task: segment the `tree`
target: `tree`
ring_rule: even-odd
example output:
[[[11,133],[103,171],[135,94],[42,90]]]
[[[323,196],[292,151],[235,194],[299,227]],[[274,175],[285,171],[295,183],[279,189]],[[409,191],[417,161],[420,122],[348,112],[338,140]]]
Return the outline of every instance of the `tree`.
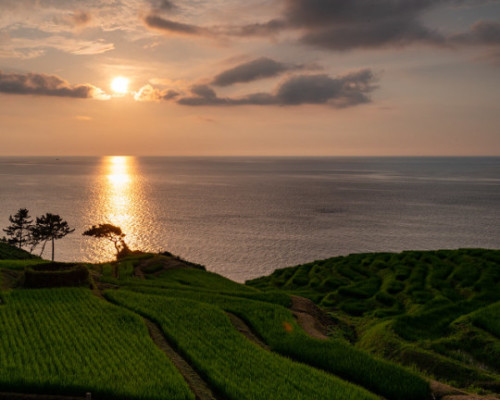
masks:
[[[40,256],[42,255],[48,241],[51,241],[52,245],[52,261],[54,261],[55,247],[54,241],[60,239],[75,231],[71,229],[66,221],[56,214],[46,213],[45,215],[36,218],[36,224],[31,228],[32,242],[35,246],[39,243],[43,243],[43,245]]]
[[[33,221],[29,215],[29,211],[25,208],[21,208],[14,216],[9,216],[9,220],[12,224],[5,229],[3,229],[9,239],[7,239],[8,243],[12,244],[20,248],[21,248],[25,245],[30,243],[30,237],[31,229]]]
[[[83,232],[83,235],[98,238],[104,238],[110,241],[114,244],[117,258],[121,255],[131,252],[124,240],[125,235],[122,231],[120,227],[115,226],[111,224],[98,224],[100,225],[95,225]]]

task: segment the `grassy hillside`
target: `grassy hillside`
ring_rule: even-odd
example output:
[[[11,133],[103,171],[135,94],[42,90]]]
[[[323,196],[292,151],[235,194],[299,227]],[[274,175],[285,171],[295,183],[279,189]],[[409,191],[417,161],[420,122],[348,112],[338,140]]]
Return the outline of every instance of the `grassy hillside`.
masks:
[[[63,288],[64,289],[15,290],[4,296],[5,304],[0,306],[0,392],[15,391],[39,393],[84,395],[88,391],[93,392],[98,398],[115,399],[134,399],[181,400],[194,399],[187,386],[172,364],[151,342],[146,328],[138,316],[95,297],[90,290]]]
[[[24,250],[10,245],[5,243],[0,242],[0,260],[17,260],[36,259],[40,259],[40,257],[34,255]]]
[[[277,270],[269,276],[246,282],[249,286],[263,290],[281,290],[307,297],[331,312],[338,322],[336,334],[351,340],[356,346],[393,360],[417,367],[430,375],[461,386],[476,385],[499,391],[500,387],[500,347],[499,343],[500,283],[500,250],[462,249],[458,250],[424,251],[409,251],[398,254],[389,253],[359,254],[318,261],[294,267]]]
[[[218,398],[229,400],[258,399],[345,399],[430,400],[429,380],[413,367],[432,377],[475,390],[498,392],[499,327],[500,304],[498,251],[461,250],[432,252],[407,252],[399,254],[369,254],[340,257],[276,271],[271,275],[242,285],[169,254],[136,254],[116,262],[88,265],[95,288],[21,289],[23,271],[35,269],[40,260],[0,260],[0,314],[0,392],[58,393],[81,396],[85,391],[92,391],[96,398],[167,399],[202,398],[186,376],[176,357],[181,357]],[[328,339],[313,338],[306,333],[296,316],[292,294],[309,297],[329,311],[333,321]],[[166,338],[177,355],[165,351],[151,329],[151,324]],[[44,268],[57,269],[58,265],[47,264]],[[233,318],[239,318],[244,327],[239,326]]]

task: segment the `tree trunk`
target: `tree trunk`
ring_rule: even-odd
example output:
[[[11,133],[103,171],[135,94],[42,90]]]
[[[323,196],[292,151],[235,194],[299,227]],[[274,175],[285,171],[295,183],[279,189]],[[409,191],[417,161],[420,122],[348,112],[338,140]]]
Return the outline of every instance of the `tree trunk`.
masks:
[[[43,243],[43,244],[40,254],[40,256],[41,258],[44,252],[47,241],[46,239]]]
[[[55,242],[54,238],[52,238],[52,261],[54,261],[54,242]]]

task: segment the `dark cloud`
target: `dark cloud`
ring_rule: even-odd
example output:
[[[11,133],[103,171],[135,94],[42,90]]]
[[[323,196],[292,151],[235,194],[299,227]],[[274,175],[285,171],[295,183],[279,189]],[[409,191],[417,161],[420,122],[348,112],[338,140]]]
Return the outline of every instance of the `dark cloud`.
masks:
[[[146,18],[146,23],[149,27],[172,33],[218,37],[222,36],[243,37],[259,36],[270,37],[284,30],[296,30],[299,34],[299,41],[307,45],[330,50],[340,51],[361,48],[402,47],[417,44],[437,46],[476,44],[497,44],[499,40],[498,23],[482,21],[473,26],[470,32],[465,32],[449,37],[444,36],[434,29],[425,26],[422,21],[426,12],[441,5],[462,6],[470,7],[489,3],[498,3],[498,0],[344,0],[284,0],[284,10],[282,15],[266,22],[244,25],[230,25],[203,27],[168,20],[153,14]]]
[[[244,63],[218,74],[211,83],[218,86],[228,86],[236,83],[249,82],[260,79],[278,76],[284,72],[304,68],[302,66],[278,62],[266,57],[263,57]]]
[[[279,86],[276,94],[279,104],[288,105],[313,104],[321,104],[330,103],[337,107],[347,107],[370,102],[368,94],[374,90],[375,77],[371,70],[366,69],[347,74],[337,78],[332,78],[324,74],[318,75],[301,75],[292,77]]]
[[[190,35],[201,35],[209,33],[205,28],[202,28],[195,25],[188,24],[176,22],[169,19],[166,19],[156,15],[152,14],[147,16],[144,20],[145,23],[148,27],[166,32],[179,34]]]
[[[197,96],[209,99],[211,98],[215,98],[217,97],[215,92],[210,86],[206,85],[193,85],[191,89],[192,94],[193,94]]]
[[[286,17],[291,27],[306,29],[301,41],[309,45],[336,50],[346,50],[356,48],[371,48],[389,46],[401,46],[413,43],[441,44],[445,41],[442,36],[422,25],[419,19],[422,13],[431,7],[444,2],[443,0],[292,0],[286,0]]]
[[[6,74],[0,71],[0,92],[11,94],[25,94],[51,96],[79,98],[91,98],[96,97],[100,94],[100,90],[91,85],[87,84],[71,86],[68,82],[54,75],[38,74],[33,73],[21,74]]]
[[[456,44],[481,45],[500,45],[500,23],[493,21],[480,21],[473,24],[468,32],[453,35],[450,39],[450,42]]]
[[[378,21],[367,24],[348,24],[336,27],[321,29],[315,29],[301,37],[301,42],[310,45],[323,48],[335,50],[348,50],[356,48],[372,48],[392,46],[399,47],[415,43],[421,43],[437,45],[445,45],[445,39],[439,34],[428,29],[413,21],[400,21],[395,19],[388,21]]]
[[[302,34],[301,41],[306,44],[324,48],[338,50],[390,46],[400,46],[418,42],[432,44],[442,44],[445,38],[420,23],[421,14],[434,6],[448,2],[460,2],[460,0],[304,0],[285,0],[285,10],[282,16],[266,22],[237,26],[232,25],[211,27],[204,27],[176,22],[153,14],[145,18],[147,26],[167,32],[194,35],[229,36],[271,36],[285,29],[300,30]]]
[[[229,36],[239,36],[243,37],[254,36],[269,36],[281,30],[284,26],[282,21],[277,20],[273,20],[263,23],[257,23],[245,25],[234,25],[214,26],[204,27],[175,21],[159,16],[155,11],[144,18],[144,21],[147,27],[161,31],[165,33],[198,36],[218,37]]]
[[[397,19],[412,20],[422,12],[432,6],[443,3],[443,0],[351,0],[347,1],[343,0],[286,0],[286,8],[285,15],[290,24],[295,26],[312,28],[330,26],[332,23],[337,24],[346,24],[353,23],[358,24],[363,22],[369,24],[386,20]]]
[[[225,106],[248,105],[279,105],[283,106],[309,104],[329,104],[337,108],[349,107],[370,102],[369,94],[376,88],[374,75],[371,70],[365,69],[334,78],[324,74],[314,75],[299,75],[288,78],[278,86],[273,94],[267,93],[254,93],[238,98],[218,97],[213,89],[206,85],[196,85],[191,90],[193,96],[185,97],[178,100],[178,104],[193,106]]]
[[[171,90],[167,90],[163,93],[162,98],[164,100],[169,100],[177,97],[181,94],[180,93],[174,90],[170,89]]]

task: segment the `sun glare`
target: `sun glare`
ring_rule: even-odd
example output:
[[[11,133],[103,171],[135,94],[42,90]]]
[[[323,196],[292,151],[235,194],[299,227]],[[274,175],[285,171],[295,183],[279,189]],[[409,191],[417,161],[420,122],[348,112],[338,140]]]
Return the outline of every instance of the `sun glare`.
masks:
[[[111,87],[114,92],[120,94],[124,94],[128,93],[128,89],[129,81],[127,78],[121,77],[118,77],[114,78],[111,84]]]

